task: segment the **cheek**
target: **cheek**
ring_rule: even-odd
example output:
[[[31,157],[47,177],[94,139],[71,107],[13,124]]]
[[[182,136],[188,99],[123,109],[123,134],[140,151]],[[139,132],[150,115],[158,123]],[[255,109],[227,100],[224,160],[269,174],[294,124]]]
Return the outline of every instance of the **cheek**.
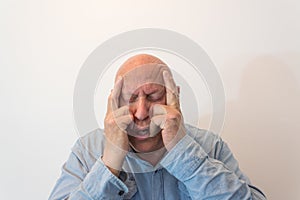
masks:
[[[131,114],[134,114],[137,110],[139,107],[137,102],[133,102],[129,103],[129,102],[125,105],[128,105],[129,111]]]
[[[135,108],[135,107],[131,104],[129,104],[128,108],[130,113],[132,114],[136,113],[134,112]]]

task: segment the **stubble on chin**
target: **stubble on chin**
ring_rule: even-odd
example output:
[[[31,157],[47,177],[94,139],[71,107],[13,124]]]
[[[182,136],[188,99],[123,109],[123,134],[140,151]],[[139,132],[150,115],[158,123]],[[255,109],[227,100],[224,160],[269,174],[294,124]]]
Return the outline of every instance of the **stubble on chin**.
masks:
[[[136,150],[139,152],[147,153],[154,152],[156,151],[164,148],[164,146],[162,138],[161,133],[159,133],[153,137],[142,138],[138,138],[131,135],[128,135],[129,140],[131,144],[134,148]]]

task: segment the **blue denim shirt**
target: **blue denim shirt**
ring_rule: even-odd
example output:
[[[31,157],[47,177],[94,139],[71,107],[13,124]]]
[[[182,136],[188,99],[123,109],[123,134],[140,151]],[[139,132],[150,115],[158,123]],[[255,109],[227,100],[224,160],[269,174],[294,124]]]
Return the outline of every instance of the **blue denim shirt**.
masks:
[[[157,166],[153,166],[149,163],[139,158],[133,153],[128,153],[124,161],[123,170],[118,178],[109,171],[109,170],[103,163],[101,159],[104,147],[105,139],[103,134],[103,130],[98,129],[78,139],[68,159],[62,168],[62,172],[49,198],[50,200],[59,199],[79,200],[118,199],[134,199],[157,200],[164,199],[168,200],[187,199],[261,199],[265,199],[264,195],[255,187],[251,185],[250,181],[241,171],[236,160],[227,145],[216,135],[204,130],[188,125],[186,125],[187,135],[179,141],[173,149],[164,156]]]

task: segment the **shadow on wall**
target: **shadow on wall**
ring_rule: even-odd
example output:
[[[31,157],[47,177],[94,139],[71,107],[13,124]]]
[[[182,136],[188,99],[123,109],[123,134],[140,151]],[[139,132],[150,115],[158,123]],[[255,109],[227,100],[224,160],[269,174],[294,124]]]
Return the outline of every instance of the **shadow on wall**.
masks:
[[[265,56],[257,58],[248,64],[243,72],[239,92],[239,96],[235,102],[228,102],[226,106],[226,117],[225,124],[222,135],[228,143],[234,144],[233,151],[241,165],[241,169],[247,174],[253,183],[263,190],[269,199],[293,199],[298,198],[300,186],[300,175],[299,171],[300,167],[300,158],[299,154],[300,140],[300,86],[290,67],[277,58]]]

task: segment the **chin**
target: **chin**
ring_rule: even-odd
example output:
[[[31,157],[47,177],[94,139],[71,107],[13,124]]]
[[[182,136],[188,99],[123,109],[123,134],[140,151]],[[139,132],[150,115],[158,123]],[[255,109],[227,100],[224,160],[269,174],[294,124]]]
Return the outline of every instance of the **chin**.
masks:
[[[139,152],[148,153],[155,151],[156,151],[163,148],[164,146],[162,141],[161,134],[158,134],[154,137],[140,138],[132,136],[129,136],[129,139],[134,148]]]

